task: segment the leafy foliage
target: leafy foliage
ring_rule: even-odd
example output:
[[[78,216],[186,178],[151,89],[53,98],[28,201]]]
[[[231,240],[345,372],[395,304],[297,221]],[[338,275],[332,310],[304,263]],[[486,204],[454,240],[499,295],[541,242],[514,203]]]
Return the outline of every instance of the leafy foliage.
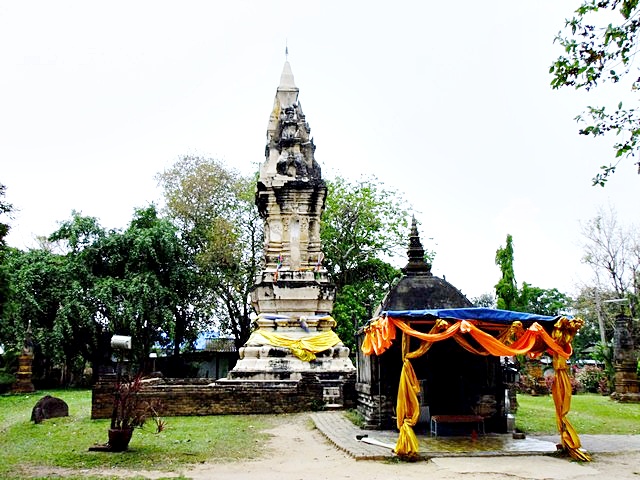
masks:
[[[322,219],[321,236],[324,251],[326,255],[326,265],[339,290],[345,285],[349,284],[359,277],[359,267],[374,259],[391,258],[405,246],[407,240],[408,216],[406,204],[399,193],[386,190],[381,182],[374,178],[364,179],[356,183],[351,183],[343,178],[339,177],[327,182],[328,192],[325,211]]]
[[[340,177],[327,182],[328,191],[321,229],[321,236],[326,266],[337,288],[333,315],[338,325],[336,330],[342,341],[354,351],[355,343],[354,336],[358,326],[370,319],[394,280],[401,272],[384,260],[393,257],[406,242],[407,222],[408,216],[404,201],[400,194],[386,190],[376,179],[367,179],[352,183]]]
[[[4,306],[7,301],[9,294],[9,277],[8,272],[5,266],[6,245],[5,238],[10,229],[9,224],[2,221],[0,224],[0,317],[2,316]],[[5,201],[4,197],[6,193],[6,186],[0,183],[0,217],[7,216],[11,219],[11,213],[13,210],[13,205]]]
[[[562,46],[564,53],[549,67],[553,77],[551,84],[554,89],[566,86],[590,90],[598,86],[599,82],[619,83],[632,71],[633,61],[638,45],[638,35],[640,24],[638,0],[584,0],[573,17],[565,21],[564,31],[559,32],[555,40]],[[623,102],[619,102],[615,108],[589,106],[585,112],[575,119],[587,125],[578,131],[583,135],[600,136],[613,132],[622,138],[614,144],[616,162],[600,166],[601,170],[593,179],[593,184],[604,186],[610,175],[614,173],[622,159],[634,157],[640,145],[640,117],[635,107],[623,108]],[[635,94],[640,86],[640,78],[632,74],[633,79],[628,87]],[[616,21],[608,22],[613,17]]]
[[[13,205],[7,202],[3,199],[6,194],[6,186],[0,183],[0,216],[6,215],[10,215],[13,210]],[[5,246],[5,238],[9,231],[10,227],[7,223],[0,222],[0,247]]]
[[[575,374],[576,379],[580,386],[580,392],[596,393],[600,393],[604,394],[609,393],[608,380],[608,374],[601,368],[594,365],[586,365],[578,369]]]
[[[513,264],[514,255],[513,246],[513,238],[509,233],[506,238],[506,245],[499,248],[496,252],[495,262],[500,268],[502,276],[495,288],[497,297],[497,308],[509,310],[517,310],[519,306],[518,303],[518,293]]]
[[[355,352],[355,334],[360,326],[374,315],[375,307],[380,304],[393,281],[402,274],[399,270],[378,259],[372,259],[357,268],[358,274],[353,276],[357,278],[351,284],[343,285],[337,293],[333,311],[333,316],[337,323],[336,332],[345,345]]]
[[[542,315],[557,315],[558,313],[566,310],[571,301],[569,297],[555,288],[551,289],[544,289],[532,286],[523,281],[523,285],[519,295],[519,302],[526,312]]]
[[[193,290],[192,303],[199,306],[204,314],[206,304],[211,306],[210,314],[221,331],[232,334],[238,347],[242,346],[250,336],[252,308],[249,299],[249,293],[260,265],[263,248],[263,234],[262,223],[254,203],[255,178],[246,178],[217,160],[194,156],[184,156],[169,169],[158,176],[158,181],[163,189],[168,217],[176,224],[189,252],[193,257],[193,269],[197,276],[198,290]]]
[[[70,273],[69,278],[85,280],[76,286],[77,294],[61,308],[61,318],[69,317],[68,325],[73,328],[75,316],[86,318],[84,325],[91,325],[91,330],[86,337],[93,338],[96,346],[106,334],[132,335],[133,339],[133,359],[142,369],[154,343],[167,344],[170,338],[179,345],[183,342],[186,328],[182,326],[180,335],[175,335],[176,319],[180,310],[190,308],[180,293],[188,289],[191,281],[190,273],[185,266],[185,252],[176,230],[170,222],[158,217],[155,206],[151,205],[145,209],[137,209],[129,226],[124,232],[112,231],[107,233],[95,228],[96,222],[75,214],[71,221],[63,223],[58,231],[49,238],[53,241],[66,241],[71,251],[67,254],[68,264],[74,271]],[[68,332],[73,336],[80,336],[80,332]]]
[[[99,366],[110,364],[110,339],[113,334],[131,335],[133,339],[131,359],[143,370],[152,345],[179,345],[194,340],[198,332],[198,314],[190,302],[190,293],[197,290],[184,245],[176,229],[168,220],[159,218],[154,205],[135,211],[132,221],[125,231],[104,231],[96,219],[73,212],[71,219],[62,223],[49,239],[64,250],[66,254],[55,254],[49,248],[24,252],[10,248],[5,265],[10,274],[12,289],[5,313],[0,320],[0,340],[10,348],[19,348],[30,320],[36,349],[34,372],[37,378],[50,378],[53,367],[62,366],[64,372],[68,372],[67,381],[79,376],[88,361],[96,373]]]
[[[571,298],[555,289],[543,289],[524,282],[522,288],[518,290],[513,263],[514,258],[513,239],[509,233],[506,238],[506,245],[498,249],[496,253],[496,264],[501,268],[502,276],[496,287],[496,302],[497,308],[552,316],[568,309],[571,302]]]
[[[10,273],[11,291],[0,325],[0,340],[8,348],[20,351],[29,322],[31,322],[37,362],[33,365],[35,377],[44,377],[56,363],[73,362],[86,346],[82,341],[90,341],[92,335],[76,339],[69,331],[70,325],[65,325],[61,322],[59,314],[66,299],[73,296],[74,285],[78,280],[70,277],[65,257],[45,250],[32,250],[24,253],[16,249],[9,249],[4,265]],[[77,319],[76,327],[81,328],[82,319]]]

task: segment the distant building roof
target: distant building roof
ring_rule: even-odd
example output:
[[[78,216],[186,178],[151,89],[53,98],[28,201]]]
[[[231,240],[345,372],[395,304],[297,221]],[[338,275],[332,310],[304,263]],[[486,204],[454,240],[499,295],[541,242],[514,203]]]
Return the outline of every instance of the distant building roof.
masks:
[[[229,353],[233,353],[237,351],[234,339],[230,338],[219,338],[206,338],[204,344],[203,350],[212,352]]]

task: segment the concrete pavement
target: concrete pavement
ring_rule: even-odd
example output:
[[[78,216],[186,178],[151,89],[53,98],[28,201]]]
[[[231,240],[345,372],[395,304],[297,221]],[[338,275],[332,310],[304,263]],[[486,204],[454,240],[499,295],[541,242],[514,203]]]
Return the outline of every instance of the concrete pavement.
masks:
[[[432,437],[427,433],[418,435],[420,457],[424,459],[439,457],[453,457],[457,456],[472,457],[549,455],[557,451],[556,445],[559,441],[559,436],[528,436],[524,439],[515,439],[509,434],[492,434],[482,435],[476,438],[466,437]],[[397,431],[365,430],[355,426],[341,411],[313,412],[311,418],[318,429],[331,443],[357,460],[382,460],[395,457],[392,450],[397,440]],[[607,453],[631,451],[640,451],[640,435],[580,435],[583,448],[591,453]],[[370,441],[377,444],[366,443]]]

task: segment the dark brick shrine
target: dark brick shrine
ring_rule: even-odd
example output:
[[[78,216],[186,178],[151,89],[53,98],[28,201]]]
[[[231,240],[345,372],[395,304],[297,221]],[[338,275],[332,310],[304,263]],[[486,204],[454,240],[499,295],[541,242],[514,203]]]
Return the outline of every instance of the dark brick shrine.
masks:
[[[506,432],[505,393],[510,389],[510,380],[498,357],[473,355],[451,339],[434,343],[428,353],[411,361],[422,387],[420,392],[421,412],[418,428],[428,429],[429,417],[433,415],[461,415],[480,414],[485,416],[485,431]],[[399,378],[402,368],[400,332],[390,348],[380,356],[364,356],[360,348],[364,339],[364,328],[357,333],[358,350],[356,359],[357,371],[356,389],[357,397],[357,409],[363,415],[367,429],[396,429],[395,409]],[[403,271],[404,275],[395,287],[390,290],[383,303],[381,311],[413,310],[473,307],[472,303],[456,288],[445,280],[431,274],[431,266],[425,262],[423,249],[414,218],[410,235],[408,254],[409,260]],[[411,325],[416,329],[427,332],[431,325]],[[415,350],[420,343],[412,338],[410,351]]]

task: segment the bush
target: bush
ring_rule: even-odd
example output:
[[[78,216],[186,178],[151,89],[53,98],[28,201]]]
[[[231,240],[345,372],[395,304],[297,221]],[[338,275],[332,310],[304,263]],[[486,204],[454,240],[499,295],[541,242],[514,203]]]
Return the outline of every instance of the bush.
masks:
[[[600,367],[592,365],[588,365],[577,369],[575,373],[575,377],[580,386],[581,391],[592,393],[609,393],[602,390],[608,390],[608,377],[605,371]]]
[[[0,393],[4,393],[8,391],[16,380],[15,376],[9,372],[0,371]]]
[[[4,393],[8,391],[16,380],[15,373],[17,369],[17,355],[14,350],[9,350],[0,355],[0,393]]]
[[[538,361],[525,361],[521,363],[519,375],[519,380],[516,386],[518,393],[523,393],[533,395],[546,395],[550,393],[549,373],[544,372],[549,369]]]

